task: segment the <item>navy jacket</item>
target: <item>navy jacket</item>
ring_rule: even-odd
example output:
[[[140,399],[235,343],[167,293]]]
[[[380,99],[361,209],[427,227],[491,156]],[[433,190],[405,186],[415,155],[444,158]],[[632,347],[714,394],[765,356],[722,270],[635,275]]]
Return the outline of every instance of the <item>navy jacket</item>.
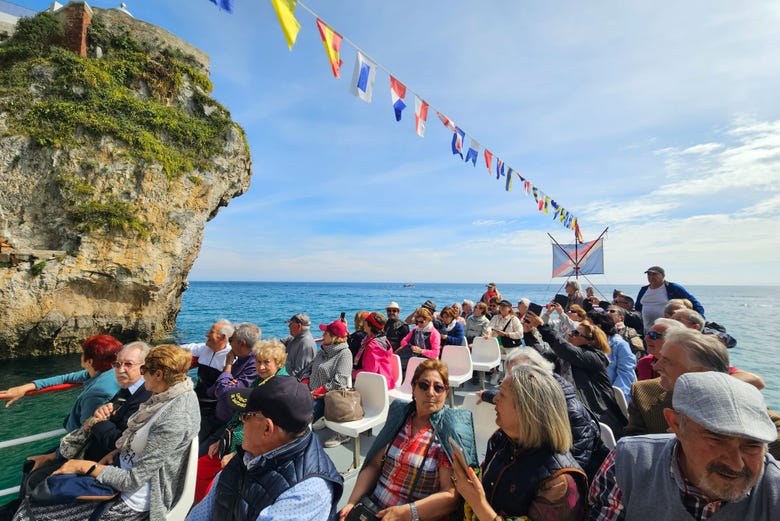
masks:
[[[704,309],[700,302],[682,286],[676,283],[665,281],[664,282],[669,300],[674,299],[689,299],[693,305],[694,310],[701,314],[703,318],[705,316]],[[640,289],[635,302],[635,309],[641,312],[642,308],[641,300],[645,293],[649,287],[649,285],[645,285]]]

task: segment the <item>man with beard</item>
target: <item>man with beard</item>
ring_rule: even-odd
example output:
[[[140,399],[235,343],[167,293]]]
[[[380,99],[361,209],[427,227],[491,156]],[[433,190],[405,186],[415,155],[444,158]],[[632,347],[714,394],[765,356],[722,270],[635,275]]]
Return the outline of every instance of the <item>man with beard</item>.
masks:
[[[777,438],[777,431],[769,416],[762,396],[756,388],[726,374],[711,371],[682,374],[675,383],[672,407],[663,410],[672,433],[623,438],[606,459],[593,481],[589,495],[591,521],[640,520],[650,519],[703,521],[707,519],[754,520],[771,520],[780,507],[780,465],[767,451],[767,444]]]

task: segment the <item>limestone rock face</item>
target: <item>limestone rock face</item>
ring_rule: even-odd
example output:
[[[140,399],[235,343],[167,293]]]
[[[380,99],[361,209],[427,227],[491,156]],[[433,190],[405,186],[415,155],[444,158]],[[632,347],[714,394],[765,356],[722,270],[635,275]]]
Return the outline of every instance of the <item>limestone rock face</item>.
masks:
[[[107,332],[122,340],[162,340],[174,326],[188,274],[200,250],[206,222],[217,215],[218,209],[248,189],[252,170],[249,151],[241,129],[231,122],[227,111],[209,98],[186,73],[150,110],[209,121],[207,111],[219,111],[225,124],[214,136],[208,136],[208,157],[193,161],[180,161],[173,173],[170,161],[155,160],[154,153],[139,153],[134,138],[123,139],[122,129],[102,135],[87,123],[77,123],[71,131],[50,125],[68,139],[42,139],[37,119],[70,102],[79,110],[91,102],[89,82],[61,85],[66,76],[60,67],[37,63],[24,70],[29,84],[23,89],[0,89],[0,310],[0,358],[76,351],[87,336]],[[148,99],[154,95],[145,81],[125,81],[134,99]],[[52,94],[54,84],[68,95]],[[96,58],[79,58],[81,66]],[[28,101],[17,103],[13,95]],[[163,141],[170,136],[161,130]]]

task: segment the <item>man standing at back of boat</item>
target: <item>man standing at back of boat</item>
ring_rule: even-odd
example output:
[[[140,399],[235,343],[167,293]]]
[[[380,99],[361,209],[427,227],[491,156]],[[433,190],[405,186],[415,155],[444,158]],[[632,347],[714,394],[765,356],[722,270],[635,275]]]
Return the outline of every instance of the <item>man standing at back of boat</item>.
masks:
[[[286,346],[287,358],[285,366],[289,375],[296,377],[299,381],[308,376],[309,371],[316,352],[316,344],[310,332],[310,326],[311,322],[307,314],[301,313],[297,313],[286,321],[291,335],[280,340]]]
[[[687,299],[693,304],[694,309],[704,317],[704,309],[700,302],[681,285],[665,280],[665,270],[659,266],[652,266],[645,271],[649,284],[641,288],[635,302],[636,310],[641,312],[645,331],[649,331],[656,319],[663,316],[664,308],[669,300],[676,298]]]

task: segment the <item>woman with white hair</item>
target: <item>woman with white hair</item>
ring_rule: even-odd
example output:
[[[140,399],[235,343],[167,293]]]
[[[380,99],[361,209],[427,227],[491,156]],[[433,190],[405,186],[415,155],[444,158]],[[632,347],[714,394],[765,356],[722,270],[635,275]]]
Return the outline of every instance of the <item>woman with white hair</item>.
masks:
[[[454,483],[457,490],[470,506],[465,519],[487,521],[525,516],[536,521],[576,521],[584,519],[587,511],[587,477],[571,454],[572,438],[563,391],[553,377],[544,370],[526,365],[520,365],[513,368],[504,380],[496,397],[496,423],[499,429],[489,440],[480,478],[457,457],[453,460]]]

